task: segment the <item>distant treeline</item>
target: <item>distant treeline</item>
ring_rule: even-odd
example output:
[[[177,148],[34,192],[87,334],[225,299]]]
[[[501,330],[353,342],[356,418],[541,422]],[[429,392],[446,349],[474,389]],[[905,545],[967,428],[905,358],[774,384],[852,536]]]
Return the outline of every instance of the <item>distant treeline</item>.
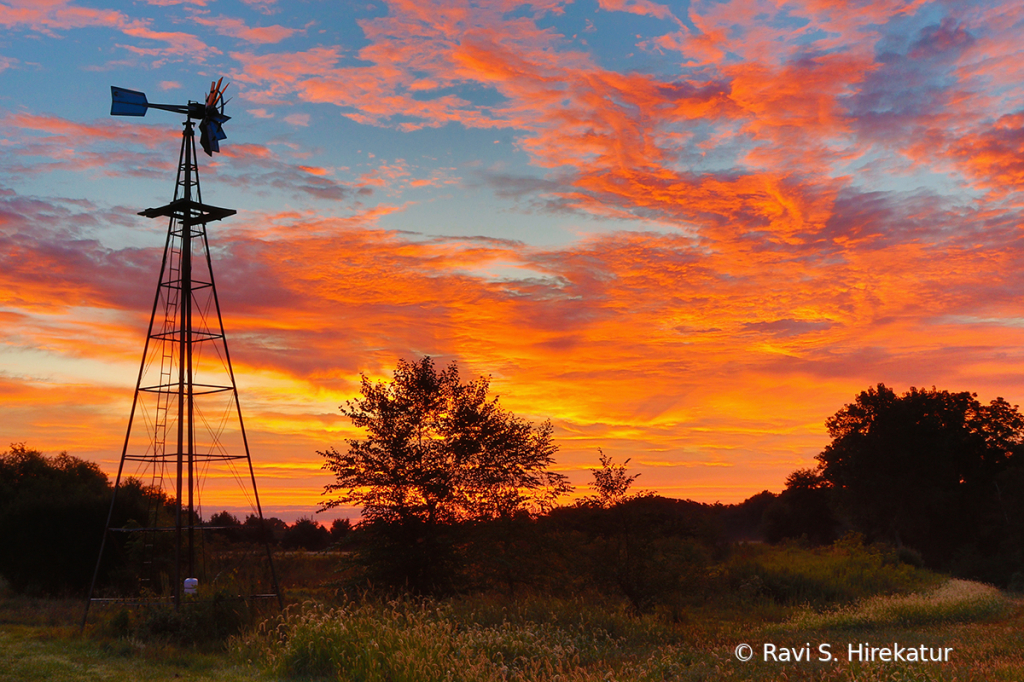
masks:
[[[744,544],[794,542],[810,546],[828,545],[853,533],[888,550],[899,561],[1001,585],[1024,586],[1024,416],[1000,398],[982,406],[973,394],[913,389],[900,396],[881,384],[862,393],[826,422],[832,441],[817,458],[817,468],[794,471],[781,494],[764,491],[736,505],[704,504],[629,491],[635,477],[602,454],[589,497],[539,513],[520,510],[487,518],[425,522],[424,517],[369,519],[354,526],[341,519],[328,528],[307,517],[289,525],[277,518],[265,519],[265,537],[255,516],[240,520],[224,511],[206,520],[220,548],[266,540],[281,550],[339,550],[342,583],[434,593],[495,589],[513,594],[522,589],[614,589],[641,611],[670,593],[699,591],[708,582],[708,568]],[[0,457],[0,573],[15,589],[40,593],[79,593],[88,588],[112,492],[110,482],[96,465],[65,454],[49,457],[17,444]],[[170,515],[172,500],[130,478],[119,491],[112,526],[144,524],[157,507]],[[128,549],[121,547],[102,568],[102,580],[116,582]]]
[[[92,578],[113,492],[112,483],[96,464],[63,453],[50,457],[17,443],[0,455],[0,574],[15,590],[37,594],[74,594],[86,591]],[[225,511],[196,521],[217,528],[208,534],[222,543],[255,543],[265,536],[273,546],[283,549],[324,550],[341,540],[352,528],[346,519],[338,519],[328,528],[306,517],[290,525],[275,517],[264,519],[267,536],[262,535],[259,517],[251,514],[242,521]],[[174,501],[158,489],[148,487],[135,478],[121,481],[110,527],[174,526]],[[101,584],[119,580],[131,583],[132,577],[119,575],[132,554],[131,539],[123,533],[108,541],[111,549],[105,553],[100,575]]]

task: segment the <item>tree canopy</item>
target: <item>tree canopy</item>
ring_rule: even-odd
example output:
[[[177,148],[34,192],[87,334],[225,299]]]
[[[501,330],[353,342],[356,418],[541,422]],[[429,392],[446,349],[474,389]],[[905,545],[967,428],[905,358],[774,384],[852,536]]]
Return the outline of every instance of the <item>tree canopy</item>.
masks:
[[[468,522],[510,518],[525,511],[549,508],[558,497],[571,489],[565,477],[550,470],[557,447],[553,443],[550,421],[536,425],[501,408],[496,397],[488,397],[489,383],[485,376],[463,384],[455,361],[439,372],[429,356],[415,362],[399,361],[391,382],[374,381],[362,376],[361,397],[339,407],[367,436],[350,440],[344,453],[332,448],[319,453],[336,480],[325,487],[322,510],[347,504],[362,508],[363,528],[374,536],[362,556],[375,579],[429,591],[448,581],[457,570],[457,539],[453,529]]]
[[[838,510],[858,529],[876,538],[913,546],[935,565],[949,564],[956,556],[998,554],[1010,535],[1006,490],[1008,469],[1021,467],[1024,442],[1024,416],[1000,397],[983,406],[973,393],[912,388],[901,396],[882,384],[862,392],[826,422],[832,441],[818,457],[820,476],[831,487]]]
[[[400,360],[390,383],[376,382],[362,376],[361,399],[346,402],[340,409],[355,425],[368,431],[364,439],[349,439],[346,453],[331,448],[319,453],[326,459],[323,468],[334,474],[337,481],[325,487],[324,495],[338,494],[323,503],[323,509],[344,505],[361,506],[364,519],[399,522],[416,519],[426,523],[449,523],[506,516],[531,505],[544,508],[570,489],[565,477],[550,470],[557,447],[552,442],[552,427],[548,420],[537,426],[499,407],[498,397],[488,398],[489,381],[484,377],[462,384],[455,361],[438,373],[430,357],[412,363]]]
[[[37,593],[59,594],[80,591],[88,587],[94,568],[112,493],[112,486],[97,464],[74,457],[65,452],[49,457],[22,444],[15,444],[0,454],[0,572],[16,590]],[[144,519],[147,508],[165,502],[158,493],[129,478],[123,482],[112,522],[122,526],[130,519]],[[117,542],[101,566],[101,577],[110,577],[125,561],[123,549]]]

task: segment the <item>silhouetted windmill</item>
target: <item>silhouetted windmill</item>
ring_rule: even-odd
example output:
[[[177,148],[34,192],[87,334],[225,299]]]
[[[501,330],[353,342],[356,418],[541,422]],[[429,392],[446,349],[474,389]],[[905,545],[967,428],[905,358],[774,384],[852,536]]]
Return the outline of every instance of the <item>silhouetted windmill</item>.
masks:
[[[208,155],[219,152],[219,141],[226,138],[222,79],[212,84],[205,101],[178,105],[148,103],[145,93],[112,87],[111,116],[143,116],[152,108],[185,114],[174,197],[170,204],[140,212],[148,218],[168,217],[169,223],[162,264],[110,509],[82,623],[84,628],[91,602],[168,598],[180,606],[185,579],[205,578],[205,531],[218,529],[201,522],[203,484],[208,477],[235,478],[257,519],[270,577],[252,574],[252,557],[242,557],[245,564],[226,571],[237,579],[239,570],[249,571],[251,581],[266,587],[259,596],[282,600],[267,536],[214,281],[206,224],[233,215],[236,211],[202,203],[194,136],[194,120],[200,120],[201,146]],[[149,496],[154,508],[148,518],[112,527],[118,494],[129,476],[173,499],[173,520],[160,500]],[[96,585],[105,551],[111,551],[110,533],[132,533],[130,540],[112,545],[132,560],[137,585],[121,579],[117,597],[96,597]]]

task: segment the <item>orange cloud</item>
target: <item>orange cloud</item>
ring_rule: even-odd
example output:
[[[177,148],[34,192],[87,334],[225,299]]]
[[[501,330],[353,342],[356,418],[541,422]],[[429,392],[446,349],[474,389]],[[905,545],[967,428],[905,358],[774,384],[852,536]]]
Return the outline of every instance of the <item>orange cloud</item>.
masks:
[[[220,229],[215,269],[230,342],[256,442],[268,452],[278,501],[315,492],[312,451],[355,434],[336,408],[356,390],[359,372],[385,378],[398,357],[426,354],[459,361],[466,374],[489,373],[506,406],[533,419],[553,417],[562,449],[559,465],[584,482],[598,446],[650,473],[641,481],[671,494],[735,501],[765,487],[779,488],[788,472],[807,465],[827,440],[822,422],[860,390],[876,382],[976,390],[987,400],[1019,383],[1024,337],[1018,301],[1024,263],[1018,236],[1024,101],[1013,84],[1012,28],[1021,8],[984,8],[900,29],[922,6],[916,2],[692,2],[683,31],[664,4],[602,0],[603,9],[643,15],[666,31],[639,43],[683,63],[676,71],[616,71],[541,20],[559,12],[559,4],[416,2],[389,2],[386,15],[360,21],[367,43],[358,51],[328,45],[297,52],[233,52],[243,96],[258,104],[331,103],[354,122],[406,131],[427,127],[506,128],[532,166],[530,175],[440,167],[425,170],[398,158],[352,171],[280,154],[278,145],[228,144],[215,169],[219,182],[273,189],[288,196],[351,200],[384,190],[389,201],[338,209],[342,217],[324,217],[311,208],[245,215],[245,226]],[[0,195],[0,311],[8,317],[1,343],[36,363],[0,371],[28,440],[77,443],[74,434],[56,431],[47,409],[59,386],[85,385],[75,373],[38,377],[28,370],[73,357],[112,367],[139,350],[157,249],[120,249],[83,239],[70,227],[95,208],[10,194]],[[474,171],[473,180],[533,210],[630,221],[637,231],[582,236],[572,243],[543,248],[509,240],[429,237],[391,220],[410,205],[395,195],[408,189],[457,183]],[[95,167],[127,173],[135,158],[100,153],[115,138],[153,145],[147,131],[21,113],[6,114],[13,159],[50,157],[49,167]],[[90,19],[59,4],[4,9],[6,24],[52,30]],[[187,34],[161,34],[111,15],[112,24],[162,42],[162,58],[190,47]],[[105,383],[88,409],[117,412],[112,390]],[[99,442],[117,442],[115,419],[103,417]]]
[[[385,378],[398,358],[429,352],[443,362],[457,358],[467,374],[490,373],[504,405],[533,419],[554,418],[562,451],[559,462],[582,483],[598,446],[622,458],[632,456],[650,485],[685,496],[736,501],[764,487],[778,487],[790,470],[805,465],[826,440],[822,421],[865,386],[881,378],[897,386],[940,384],[994,392],[1005,380],[1006,363],[985,363],[985,356],[1023,346],[1024,331],[1011,320],[1016,307],[1000,291],[1017,290],[1020,254],[1010,229],[980,247],[932,230],[946,208],[923,197],[917,204],[837,193],[828,200],[801,195],[801,186],[737,184],[713,190],[747,197],[713,241],[662,233],[624,233],[593,237],[572,246],[548,249],[494,239],[432,239],[369,228],[371,213],[347,222],[298,214],[251,216],[245,228],[220,233],[215,271],[247,419],[262,456],[290,471],[265,470],[277,500],[296,495],[313,505],[319,485],[304,472],[317,449],[355,434],[335,408],[357,388],[359,371]],[[30,206],[8,203],[25,218],[21,231],[5,226],[0,306],[22,312],[2,342],[58,357],[87,357],[102,363],[118,363],[138,353],[158,251],[111,250],[78,243],[71,233],[29,237]],[[46,435],[53,423],[42,416],[43,394],[27,388],[32,380],[9,378],[9,391],[21,391],[26,439],[75,443],[70,434]],[[117,443],[116,391],[109,386],[84,403],[108,412],[96,442]],[[746,214],[754,198],[790,208]],[[806,235],[802,241],[772,242],[774,234]],[[871,224],[885,224],[888,231],[864,231]],[[129,391],[133,379],[130,368],[122,376]]]

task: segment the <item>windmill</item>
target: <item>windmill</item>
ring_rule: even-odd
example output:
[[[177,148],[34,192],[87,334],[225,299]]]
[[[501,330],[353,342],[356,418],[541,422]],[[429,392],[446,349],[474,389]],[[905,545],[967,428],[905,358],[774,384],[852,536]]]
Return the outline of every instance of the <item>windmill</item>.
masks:
[[[149,103],[145,93],[111,86],[112,101],[111,116],[145,116],[149,108],[173,112],[187,115],[189,120],[194,119],[200,120],[201,146],[209,157],[219,151],[219,141],[227,138],[222,126],[231,118],[223,114],[225,102],[223,95],[229,85],[222,85],[223,77],[216,82],[211,82],[211,89],[203,103],[190,101],[187,105],[173,105]]]
[[[193,122],[199,120],[202,147],[209,156],[220,151],[219,142],[226,139],[223,79],[212,83],[204,101],[177,105],[149,103],[144,92],[112,87],[111,116],[144,116],[152,108],[185,115],[173,200],[166,205],[141,211],[140,216],[168,219],[168,229],[158,283],[112,499],[82,624],[86,623],[90,603],[108,601],[135,603],[155,599],[172,600],[177,609],[198,582],[207,585],[206,532],[226,529],[202,523],[202,500],[206,479],[234,477],[251,509],[266,562],[253,562],[251,557],[235,551],[237,566],[216,566],[220,574],[247,571],[248,583],[258,591],[244,596],[282,599],[258,493],[215,285],[206,225],[234,215],[237,211],[202,203]],[[132,566],[130,578],[120,577],[117,597],[97,596],[97,582],[106,552],[117,551]],[[120,490],[134,486],[134,491],[147,490],[151,508],[144,518],[118,522],[114,517]],[[253,570],[254,563],[264,563],[268,571]]]

